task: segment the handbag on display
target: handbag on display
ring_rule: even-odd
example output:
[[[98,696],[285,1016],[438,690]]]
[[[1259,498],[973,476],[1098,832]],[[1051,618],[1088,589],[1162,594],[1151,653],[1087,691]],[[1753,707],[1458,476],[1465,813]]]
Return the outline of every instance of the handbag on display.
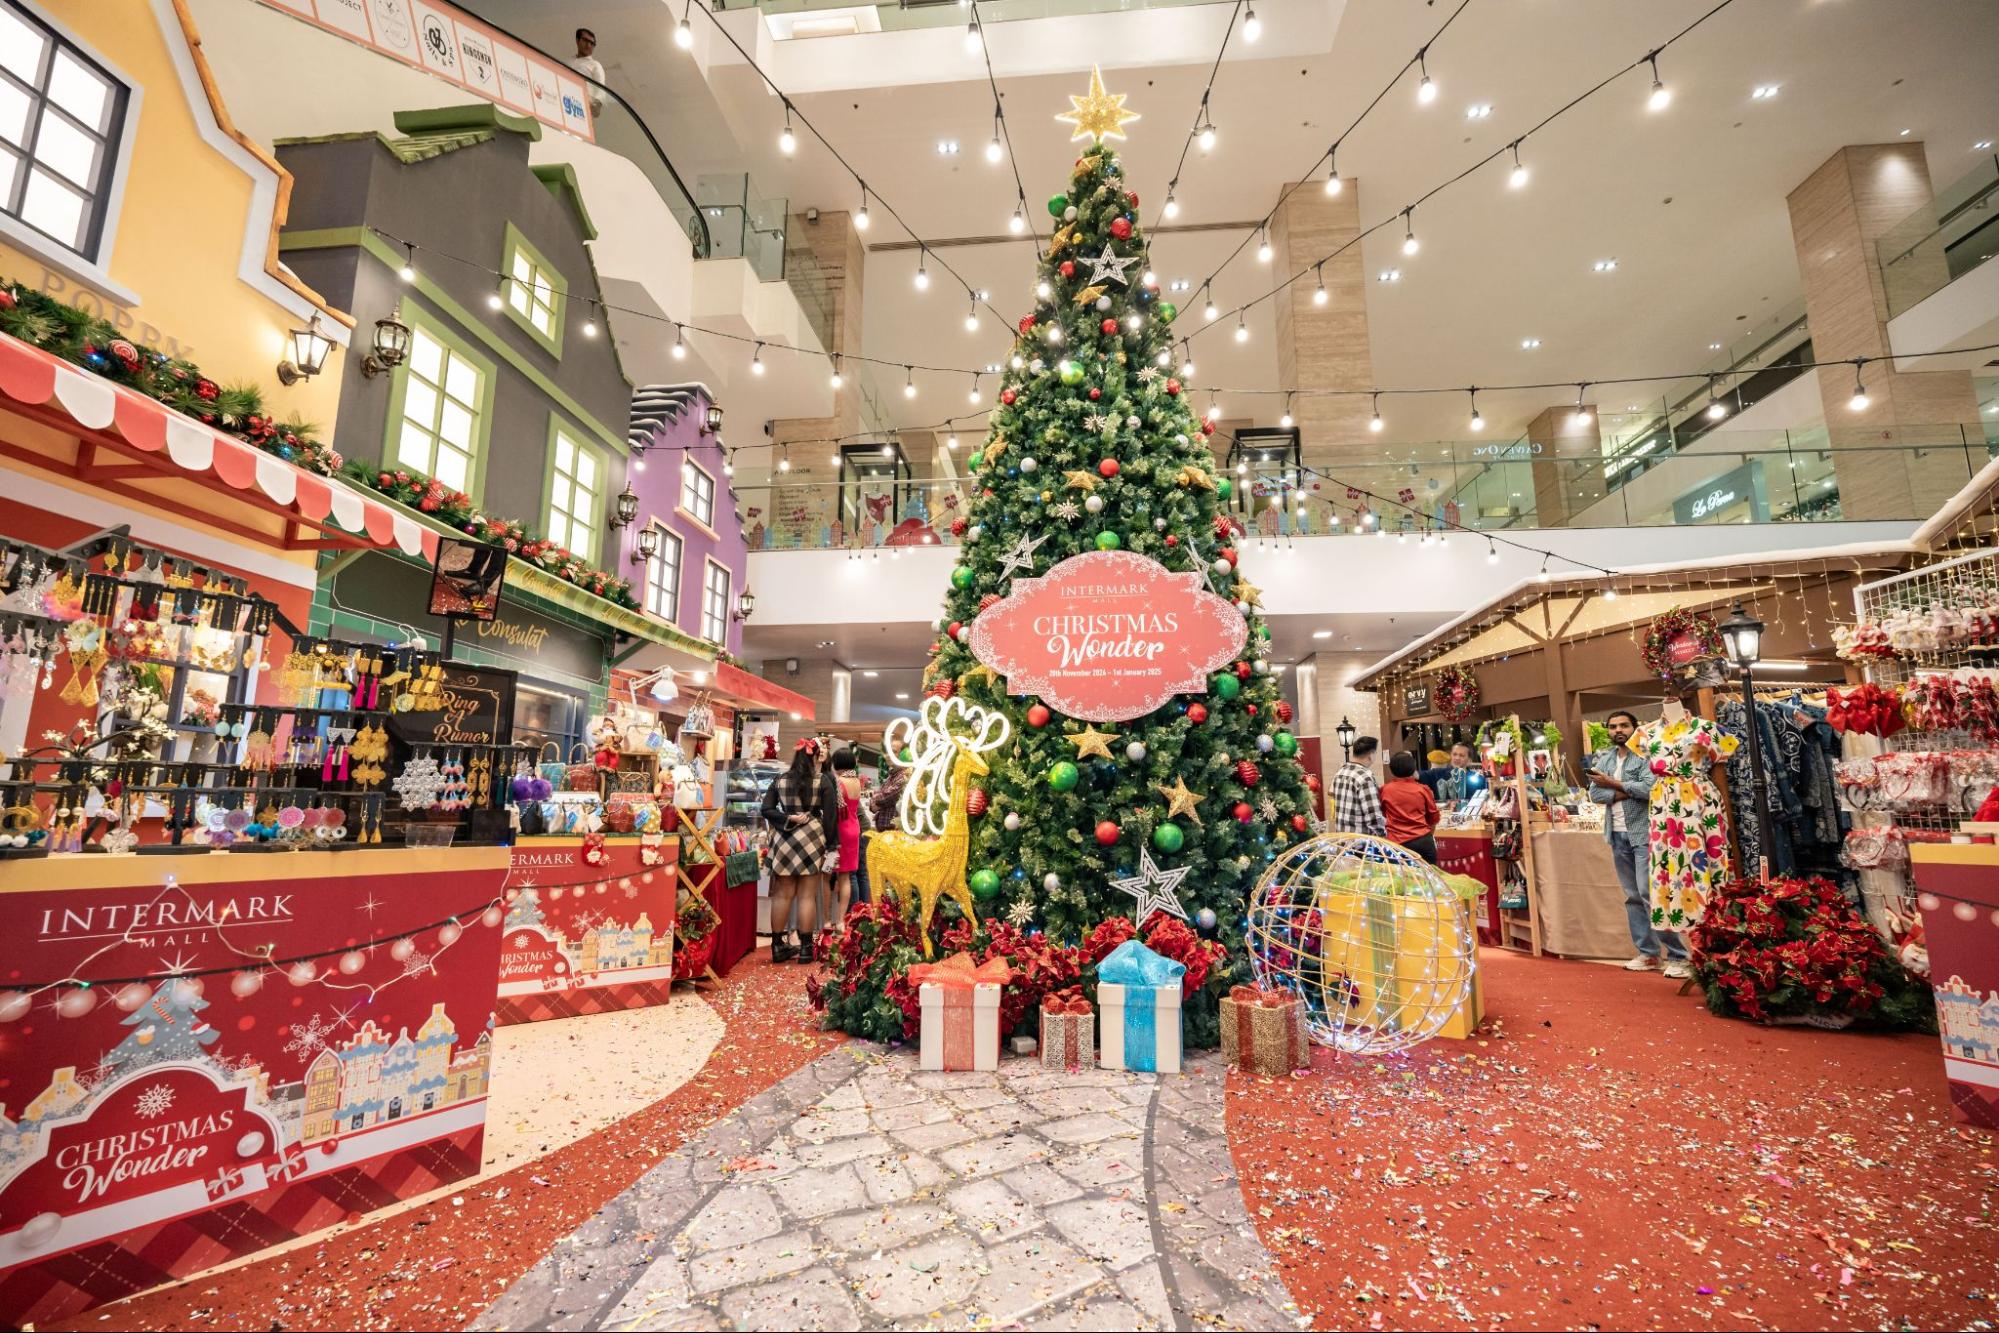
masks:
[[[673,768],[673,801],[676,806],[682,808],[699,808],[702,803],[702,788],[693,767],[683,764]]]
[[[556,741],[551,740],[544,742],[538,755],[537,770],[542,778],[556,786],[561,786],[565,779],[566,767],[562,760],[560,746]]]
[[[1496,825],[1492,837],[1492,854],[1495,860],[1515,861],[1520,858],[1522,850],[1522,832],[1520,823],[1510,820]]]
[[[518,808],[518,819],[519,833],[523,836],[541,836],[547,831],[543,805],[537,802],[523,802]]]
[[[615,800],[606,806],[604,817],[604,826],[611,832],[622,834],[635,832],[637,821],[637,811],[634,802]]]
[[[652,788],[647,774],[640,771],[629,771],[619,774],[618,787],[621,792],[637,794],[648,792]]]
[[[591,792],[598,790],[598,768],[592,758],[588,747],[579,742],[571,748],[563,784],[566,790],[574,792]]]

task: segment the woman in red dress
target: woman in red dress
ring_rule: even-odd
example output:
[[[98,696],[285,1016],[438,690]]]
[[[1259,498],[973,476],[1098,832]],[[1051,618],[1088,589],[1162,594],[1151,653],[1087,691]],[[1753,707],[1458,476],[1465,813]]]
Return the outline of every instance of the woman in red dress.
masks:
[[[836,925],[844,920],[852,898],[853,878],[860,865],[860,800],[862,785],[858,776],[855,754],[850,746],[832,755],[832,766],[839,794],[838,857],[829,924]]]

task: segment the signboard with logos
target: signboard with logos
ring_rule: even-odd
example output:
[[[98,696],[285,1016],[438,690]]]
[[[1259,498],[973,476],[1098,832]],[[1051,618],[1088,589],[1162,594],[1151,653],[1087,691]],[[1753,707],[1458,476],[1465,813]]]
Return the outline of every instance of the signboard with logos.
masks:
[[[529,609],[516,601],[499,606],[492,620],[461,622],[456,641],[460,647],[477,646],[482,652],[508,661],[530,678],[549,678],[545,667],[580,680],[595,681],[604,677],[604,637]],[[431,569],[371,551],[341,569],[334,577],[338,605],[387,622],[410,625],[430,637],[434,644],[442,641],[444,620],[430,614]]]
[[[508,110],[594,143],[590,88],[582,77],[440,0],[260,0],[265,4],[441,79]]]
[[[1122,721],[1148,714],[1178,694],[1206,692],[1208,675],[1238,657],[1248,635],[1245,618],[1230,601],[1208,590],[1201,572],[1172,573],[1154,560],[1125,551],[1099,551],[1069,557],[1041,577],[1015,577],[1008,596],[978,615],[973,623],[970,648],[979,661],[1005,675],[1009,694],[1036,694],[1067,715],[1090,721]]]
[[[0,1324],[39,1326],[475,1174],[481,1163],[507,849],[455,848],[394,853],[324,852],[174,858],[102,857],[52,858],[0,895],[0,931],[9,942],[10,978],[0,986],[0,1105]]]
[[[678,841],[657,836],[523,838],[511,850],[500,964],[498,1019],[500,1026],[666,1004],[672,980],[672,950],[676,919]]]
[[[1431,682],[1427,680],[1408,682],[1403,687],[1403,717],[1418,717],[1428,715],[1433,711]]]
[[[1675,524],[1711,523],[1721,521],[1766,522],[1769,515],[1762,459],[1753,459],[1691,490],[1674,500]],[[1746,506],[1738,515],[1738,507]]]

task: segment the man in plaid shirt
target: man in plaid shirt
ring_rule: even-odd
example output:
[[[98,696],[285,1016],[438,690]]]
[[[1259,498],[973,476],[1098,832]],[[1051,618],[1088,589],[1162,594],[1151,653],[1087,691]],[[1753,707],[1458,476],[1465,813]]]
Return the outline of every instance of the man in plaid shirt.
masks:
[[[1352,745],[1349,759],[1336,773],[1333,785],[1334,830],[1385,837],[1386,825],[1375,778],[1365,763],[1378,747],[1378,739],[1370,735],[1356,737]]]

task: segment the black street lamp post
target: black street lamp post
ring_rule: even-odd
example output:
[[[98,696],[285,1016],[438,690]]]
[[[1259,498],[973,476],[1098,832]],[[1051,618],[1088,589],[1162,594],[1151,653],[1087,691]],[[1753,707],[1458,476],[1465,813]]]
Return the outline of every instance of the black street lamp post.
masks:
[[[1762,624],[1739,607],[1718,627],[1729,659],[1739,672],[1753,782],[1753,805],[1758,833],[1759,855],[1758,879],[1767,880],[1773,858],[1773,844],[1767,795],[1768,787],[1762,759],[1754,695],[1753,668],[1760,659]]]

